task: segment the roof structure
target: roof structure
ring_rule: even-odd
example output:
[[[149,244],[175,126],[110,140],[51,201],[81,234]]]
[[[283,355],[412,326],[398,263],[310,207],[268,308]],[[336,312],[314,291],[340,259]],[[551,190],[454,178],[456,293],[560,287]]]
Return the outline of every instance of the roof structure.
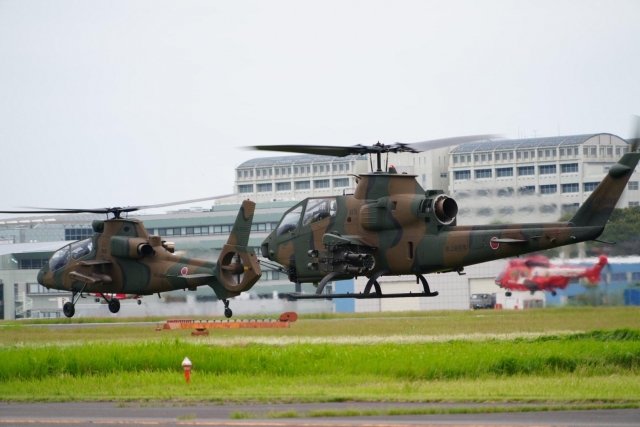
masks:
[[[324,163],[337,162],[342,162],[354,160],[366,160],[367,157],[362,155],[352,155],[341,157],[314,155],[290,155],[288,156],[267,157],[250,159],[241,164],[238,169],[244,168],[263,167],[287,165],[300,164]]]
[[[566,146],[576,146],[581,144],[593,137],[602,134],[586,134],[582,135],[577,135],[550,137],[507,140],[493,140],[469,143],[460,145],[451,151],[452,154],[479,152],[500,151],[523,149],[529,149]]]

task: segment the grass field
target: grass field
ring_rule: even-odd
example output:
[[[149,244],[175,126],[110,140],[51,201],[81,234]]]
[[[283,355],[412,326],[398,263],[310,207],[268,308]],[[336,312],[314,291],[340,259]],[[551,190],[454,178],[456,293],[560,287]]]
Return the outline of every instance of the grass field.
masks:
[[[29,327],[16,322],[2,323],[0,327],[0,399],[15,401],[106,400],[121,401],[138,400],[268,402],[370,400],[401,401],[481,401],[596,402],[640,404],[640,308],[574,308],[519,311],[431,312],[343,316],[326,315],[299,320],[288,329],[260,330],[212,330],[210,337],[191,337],[188,330],[155,332],[150,325],[111,325],[106,327],[49,331],[48,327]],[[194,364],[191,384],[185,384],[180,363],[186,355]]]

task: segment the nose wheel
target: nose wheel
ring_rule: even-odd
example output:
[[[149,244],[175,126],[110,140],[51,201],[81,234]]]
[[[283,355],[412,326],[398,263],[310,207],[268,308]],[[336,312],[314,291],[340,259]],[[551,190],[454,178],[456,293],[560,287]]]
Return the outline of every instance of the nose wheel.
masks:
[[[226,318],[231,318],[233,314],[232,310],[229,307],[229,301],[226,299],[221,300],[223,301],[225,307],[224,312],[224,314]]]
[[[70,318],[74,316],[75,312],[75,305],[81,296],[84,299],[83,292],[87,285],[85,283],[79,292],[77,292],[72,290],[72,296],[71,301],[66,302],[63,306],[63,313],[66,317]]]

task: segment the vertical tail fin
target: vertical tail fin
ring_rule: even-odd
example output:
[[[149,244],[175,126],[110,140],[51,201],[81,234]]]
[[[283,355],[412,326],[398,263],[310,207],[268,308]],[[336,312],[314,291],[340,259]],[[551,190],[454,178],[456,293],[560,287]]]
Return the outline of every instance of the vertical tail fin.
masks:
[[[231,298],[251,289],[261,276],[261,269],[254,249],[248,246],[253,217],[255,210],[255,202],[245,200],[240,208],[230,235],[220,254],[216,271],[223,288],[213,288],[217,295],[221,298]]]
[[[629,179],[640,159],[640,153],[631,152],[626,154],[614,165],[610,168],[609,172],[571,219],[569,222],[578,227],[604,227],[613,210],[626,186]]]

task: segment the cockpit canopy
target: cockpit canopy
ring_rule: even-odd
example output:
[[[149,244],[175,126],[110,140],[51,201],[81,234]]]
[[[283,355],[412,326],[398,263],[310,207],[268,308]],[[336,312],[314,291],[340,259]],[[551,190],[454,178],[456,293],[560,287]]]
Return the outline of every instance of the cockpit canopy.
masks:
[[[50,271],[54,271],[64,267],[68,264],[70,257],[76,260],[92,252],[93,243],[91,238],[76,242],[66,246],[55,252],[49,261],[49,267]]]
[[[320,198],[308,199],[305,207],[303,202],[285,215],[280,222],[277,228],[276,232],[278,236],[297,230],[299,226],[306,226],[335,216],[337,212],[337,205],[336,198]],[[299,223],[302,216],[302,224]],[[304,215],[302,215],[304,206]]]

